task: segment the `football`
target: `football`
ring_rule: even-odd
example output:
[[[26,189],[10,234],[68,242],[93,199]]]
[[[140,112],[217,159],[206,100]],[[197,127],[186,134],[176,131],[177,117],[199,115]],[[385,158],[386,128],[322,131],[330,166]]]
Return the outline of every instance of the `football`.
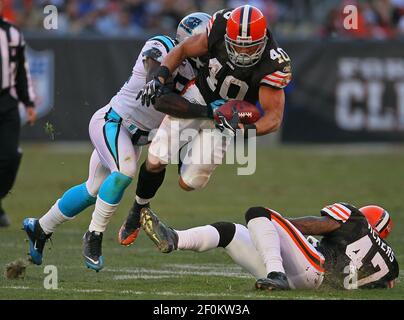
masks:
[[[215,110],[214,115],[215,121],[219,121],[218,117],[217,112],[221,112],[227,119],[231,119],[233,112],[232,110],[234,106],[238,112],[240,123],[245,124],[252,124],[256,122],[261,116],[260,110],[254,105],[248,102],[239,100],[230,100]]]

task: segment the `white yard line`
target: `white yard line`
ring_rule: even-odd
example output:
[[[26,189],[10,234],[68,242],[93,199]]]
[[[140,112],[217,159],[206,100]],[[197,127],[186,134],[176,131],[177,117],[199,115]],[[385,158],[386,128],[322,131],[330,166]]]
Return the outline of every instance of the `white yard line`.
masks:
[[[161,275],[184,276],[189,276],[187,275],[196,276],[216,276],[227,277],[248,278],[252,278],[252,276],[246,273],[238,272],[228,272],[220,270],[194,271],[196,270],[173,270],[151,269],[144,268],[128,269],[107,269],[107,268],[103,271],[112,272],[118,272],[141,275],[142,274],[156,274]]]
[[[198,270],[202,270],[209,269],[207,270],[217,269],[222,270],[226,269],[227,270],[231,270],[235,272],[238,271],[242,272],[242,268],[238,266],[229,264],[212,264],[209,263],[205,264],[166,264],[162,266],[166,268],[179,269],[185,269],[192,270],[196,269]]]
[[[141,296],[145,295],[164,296],[191,297],[211,297],[234,298],[238,297],[247,298],[252,298],[275,299],[292,299],[289,297],[282,297],[274,295],[252,294],[248,294],[236,293],[232,294],[226,293],[202,292],[194,293],[182,293],[167,291],[155,292],[157,291],[145,292],[147,291],[124,290],[115,290],[91,289],[68,289],[60,288],[55,291],[71,292],[86,293],[108,293],[128,295],[132,295]],[[339,300],[339,298],[321,298],[314,296],[294,296],[293,299],[306,300]],[[12,286],[4,286],[0,288],[1,289],[28,290],[46,290],[41,288],[36,288]]]
[[[114,276],[113,279],[116,280],[124,280],[139,279],[146,280],[165,279],[179,278],[182,276],[176,275],[161,275],[163,276],[156,275],[152,275],[141,274],[137,275],[122,275]]]

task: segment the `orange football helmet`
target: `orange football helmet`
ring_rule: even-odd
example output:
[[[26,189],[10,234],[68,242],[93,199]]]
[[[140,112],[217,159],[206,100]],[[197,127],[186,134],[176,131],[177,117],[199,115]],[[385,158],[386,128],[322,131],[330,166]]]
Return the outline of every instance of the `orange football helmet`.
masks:
[[[256,7],[249,5],[243,5],[233,10],[230,15],[227,21],[225,40],[226,49],[230,60],[234,65],[241,67],[249,67],[255,65],[260,60],[265,48],[268,39],[267,36],[267,26],[266,19],[262,12]]]
[[[382,239],[386,239],[392,229],[392,221],[389,214],[386,210],[381,207],[374,205],[369,205],[359,209],[365,216],[372,227],[377,231],[379,235]]]

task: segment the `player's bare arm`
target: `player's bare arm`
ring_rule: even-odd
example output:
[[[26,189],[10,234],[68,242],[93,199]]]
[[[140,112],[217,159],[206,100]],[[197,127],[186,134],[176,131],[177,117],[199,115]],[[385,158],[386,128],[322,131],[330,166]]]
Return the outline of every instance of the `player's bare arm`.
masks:
[[[161,64],[157,61],[149,57],[147,57],[143,62],[145,70],[147,71],[146,82],[148,82],[152,80],[157,74],[159,68]]]
[[[284,89],[276,89],[265,86],[261,86],[259,90],[259,101],[265,113],[255,124],[257,131],[256,135],[264,135],[273,132],[277,131],[280,127],[282,122],[284,109],[285,99]]]
[[[301,232],[305,235],[324,235],[332,232],[340,228],[341,223],[327,216],[320,217],[308,216],[307,217],[295,218],[288,218],[289,221]]]
[[[200,118],[213,119],[213,113],[211,108],[206,106],[191,102],[186,99],[175,93],[167,93],[157,98],[154,107],[156,110],[174,117],[185,119],[191,119]]]
[[[191,37],[182,42],[171,51],[167,55],[164,59],[161,65],[167,67],[171,75],[187,57],[197,57],[202,56],[208,53],[208,37],[206,33],[202,33]],[[159,80],[164,84],[167,79],[159,75]]]

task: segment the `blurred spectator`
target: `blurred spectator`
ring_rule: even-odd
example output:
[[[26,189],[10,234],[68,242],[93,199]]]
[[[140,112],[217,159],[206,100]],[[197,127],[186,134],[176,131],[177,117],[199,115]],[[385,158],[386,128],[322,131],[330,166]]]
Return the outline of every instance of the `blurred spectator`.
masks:
[[[49,4],[55,5],[59,11],[59,27],[58,32],[64,34],[88,34],[112,36],[123,36],[146,37],[153,34],[160,33],[174,35],[178,23],[185,15],[195,11],[201,11],[211,14],[221,9],[235,7],[245,4],[254,5],[261,9],[266,17],[271,28],[279,37],[303,38],[316,37],[368,38],[385,39],[404,35],[404,0],[263,0],[157,0],[151,1],[143,0],[6,0],[5,16],[28,32],[44,32],[42,22],[44,17],[43,8]],[[345,16],[343,12],[344,7],[349,4],[357,5],[359,13],[357,30],[346,30],[343,26]]]

